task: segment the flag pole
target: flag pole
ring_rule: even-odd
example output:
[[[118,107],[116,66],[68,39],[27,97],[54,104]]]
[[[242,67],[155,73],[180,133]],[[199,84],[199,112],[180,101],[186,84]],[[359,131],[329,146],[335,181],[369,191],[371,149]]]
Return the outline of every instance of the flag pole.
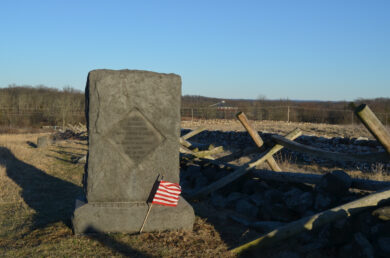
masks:
[[[143,224],[139,232],[139,234],[141,234],[145,225],[149,215],[152,208],[153,203],[151,202],[148,209],[147,213],[143,222]],[[163,180],[163,176],[161,176],[161,179],[159,181]],[[160,175],[159,176],[160,178]]]

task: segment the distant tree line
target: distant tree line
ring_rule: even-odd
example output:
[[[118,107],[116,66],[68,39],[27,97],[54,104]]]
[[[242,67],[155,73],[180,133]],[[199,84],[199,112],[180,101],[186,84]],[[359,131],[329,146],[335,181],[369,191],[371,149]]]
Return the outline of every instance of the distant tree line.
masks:
[[[11,85],[6,88],[0,88],[0,125],[12,127],[40,127],[44,125],[64,125],[68,123],[85,123],[84,106],[84,93],[69,87],[65,87],[61,90],[40,85],[36,87]]]
[[[234,115],[239,111],[245,112],[249,119],[260,120],[276,120],[300,122],[307,122],[337,124],[349,124],[357,121],[353,114],[354,108],[362,103],[367,103],[384,124],[390,124],[390,98],[359,99],[352,102],[344,101],[299,101],[286,99],[274,100],[269,100],[262,94],[255,100],[239,99],[228,99],[212,98],[200,96],[187,95],[182,97],[182,115],[183,119],[195,118],[212,119],[220,118],[225,119],[234,119]],[[0,89],[0,126],[15,127],[40,127],[45,125],[62,126],[69,124],[85,123],[85,101],[84,92],[68,87],[61,89],[52,88],[41,85],[36,87],[11,85]]]

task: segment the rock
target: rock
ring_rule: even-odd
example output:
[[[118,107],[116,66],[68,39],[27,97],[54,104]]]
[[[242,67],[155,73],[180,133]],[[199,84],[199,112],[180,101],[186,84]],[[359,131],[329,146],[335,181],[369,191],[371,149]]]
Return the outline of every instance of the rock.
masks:
[[[81,156],[77,156],[73,155],[75,156],[71,156],[71,161],[74,163],[84,164],[86,163],[86,159],[87,157],[88,156],[84,155],[80,157]]]
[[[377,239],[377,244],[379,251],[382,255],[386,255],[388,258],[390,255],[390,237],[381,237]]]
[[[260,193],[255,193],[250,196],[250,200],[258,207],[262,206],[262,204],[263,206],[265,202],[264,199],[264,195]]]
[[[279,222],[275,221],[255,221],[248,219],[248,218],[241,215],[235,214],[231,214],[227,215],[233,220],[245,226],[256,229],[256,231],[259,231],[263,233],[267,233],[282,226],[286,224],[286,223]]]
[[[51,140],[49,136],[45,135],[47,136],[42,136],[38,137],[37,142],[37,148],[42,148],[47,146],[51,144]]]
[[[80,156],[80,160],[79,158],[77,162],[80,163],[86,163],[87,157],[88,156],[84,155],[81,157]]]
[[[359,232],[354,235],[354,239],[357,245],[356,245],[359,249],[358,253],[362,256],[359,257],[365,257],[369,258],[374,257],[374,249],[370,242],[368,240],[362,233]],[[356,249],[355,251],[357,251]]]
[[[332,244],[333,245],[337,245],[344,244],[350,240],[355,232],[355,231],[349,220],[345,218],[346,219],[340,219],[331,224],[330,230],[330,234],[329,238]]]
[[[200,166],[195,164],[193,164],[189,165],[186,169],[186,174],[194,176],[197,176],[201,174],[201,168]]]
[[[247,194],[250,195],[254,193],[263,193],[268,190],[270,189],[270,187],[266,182],[257,180],[258,179],[249,179],[251,180],[246,180],[242,187],[242,192]]]
[[[290,222],[299,218],[298,217],[295,213],[290,210],[283,204],[270,204],[268,203],[261,207],[259,213],[259,217],[264,220],[274,221],[289,222]]]
[[[319,249],[324,247],[326,245],[322,242],[317,240],[318,241],[313,241],[313,238],[312,241],[307,244],[306,244],[302,246],[298,247],[299,251],[306,253],[315,251]]]
[[[320,192],[316,194],[314,204],[314,209],[318,211],[324,210],[330,208],[332,205],[332,201],[331,197],[328,196],[323,193]]]
[[[180,182],[183,188],[185,188],[187,192],[191,189],[195,189],[197,186],[199,187],[203,185],[207,184],[207,182],[204,182],[205,178],[201,172],[200,170],[200,166],[192,164],[188,166],[186,170],[182,171],[180,175]],[[197,179],[201,177],[203,179]]]
[[[274,189],[270,189],[266,191],[264,195],[264,198],[266,202],[271,204],[274,203],[283,203],[283,193],[281,191]]]
[[[366,137],[358,137],[355,141],[354,143],[357,144],[359,144],[364,141],[368,141],[369,139]]]
[[[302,215],[313,205],[313,197],[311,193],[309,192],[304,192],[299,189],[295,188],[292,189],[284,194],[284,201],[289,209]]]
[[[303,191],[297,188],[291,188],[291,189],[283,194],[283,198],[287,205],[287,202],[291,199],[298,199],[299,197],[303,192]]]
[[[257,180],[251,179],[249,180],[248,180],[243,184],[242,191],[244,193],[250,195],[254,193],[258,190],[259,184],[259,182]]]
[[[88,163],[86,167],[84,183],[87,203],[76,207],[72,221],[75,233],[80,234],[93,231],[108,232],[124,232],[128,233],[139,232],[142,225],[148,209],[147,201],[156,185],[156,181],[162,174],[165,181],[179,183],[179,157],[181,78],[177,75],[131,70],[94,70],[89,73],[85,92],[86,96],[86,109],[89,143]],[[144,229],[145,232],[182,229],[187,230],[192,230],[195,218],[193,209],[181,196],[176,207],[171,207],[160,205],[154,205]]]
[[[257,230],[261,231],[263,233],[267,233],[271,231],[280,227],[284,226],[286,223],[275,221],[256,221],[252,223],[251,226]]]
[[[249,200],[244,199],[243,200],[239,200],[236,202],[235,209],[238,213],[242,214],[248,217],[251,217],[256,218],[258,214],[259,209],[248,201]]]
[[[347,194],[352,182],[352,180],[348,174],[347,174],[343,171],[339,170],[335,170],[334,172],[328,173],[323,176],[322,177],[320,181],[316,186],[315,188],[316,192],[321,192],[329,194],[335,197],[341,197]]]
[[[354,241],[349,241],[349,243],[345,245],[341,246],[340,250],[338,252],[338,257],[361,257],[360,254],[357,254],[356,251],[354,247]]]
[[[387,237],[389,236],[390,228],[390,221],[387,221],[383,223],[378,224],[381,225],[376,230],[375,235],[379,237]]]
[[[215,181],[217,178],[217,170],[213,167],[207,167],[203,169],[202,168],[201,172],[203,175],[204,176],[210,181]]]
[[[382,207],[377,209],[372,212],[372,215],[384,221],[389,221],[390,219],[390,206],[385,206],[387,207]]]
[[[248,196],[244,194],[239,192],[234,192],[230,193],[227,197],[227,202],[229,203],[233,203],[238,200],[244,198]]]
[[[213,174],[212,181],[216,181],[224,177],[228,174],[228,171],[224,169],[220,169],[218,170]]]
[[[202,176],[199,176],[195,178],[194,183],[194,189],[200,189],[206,186],[207,184],[208,186],[208,182],[209,182],[206,177]]]
[[[262,181],[258,181],[258,184],[255,190],[256,192],[263,193],[271,188],[266,182]]]
[[[221,195],[217,193],[213,193],[211,197],[211,201],[212,205],[218,208],[222,208],[226,207],[227,203],[226,197],[225,199],[222,195]]]
[[[314,208],[317,210],[322,210],[330,208],[336,205],[340,202],[340,199],[346,196],[351,185],[352,181],[349,175],[344,172],[340,170],[336,170],[326,174],[321,178],[320,182],[316,185],[315,190],[315,195]]]
[[[281,258],[300,258],[303,257],[298,254],[298,253],[291,251],[283,251],[279,253],[278,257]]]
[[[377,235],[380,231],[380,225],[378,224],[374,225],[373,225],[370,230],[370,235]]]
[[[367,236],[370,236],[371,234],[373,225],[375,225],[378,221],[377,219],[370,214],[370,212],[363,212],[358,214],[356,214],[350,221],[352,222],[354,230],[360,232]]]
[[[304,192],[300,197],[300,208],[298,210],[302,213],[306,212],[311,206],[312,208],[313,202],[313,198],[314,200],[312,193],[308,192]]]

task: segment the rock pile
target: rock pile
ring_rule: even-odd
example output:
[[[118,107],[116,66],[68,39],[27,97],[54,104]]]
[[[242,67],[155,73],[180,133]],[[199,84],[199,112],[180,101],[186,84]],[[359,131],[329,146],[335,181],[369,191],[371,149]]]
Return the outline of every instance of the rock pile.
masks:
[[[53,139],[56,140],[78,140],[83,141],[88,139],[88,136],[86,131],[78,132],[76,132],[70,129],[66,129],[66,130],[62,132],[58,132],[53,135]]]
[[[249,174],[211,194],[207,199],[201,200],[214,208],[219,212],[228,214],[229,219],[227,226],[232,223],[237,223],[263,234],[288,223],[360,198],[367,194],[366,192],[350,190],[351,182],[349,175],[339,169],[330,173],[323,175],[319,183],[312,185],[297,183],[293,184],[270,181],[264,181]],[[331,257],[343,257],[347,255],[355,257],[390,257],[390,208],[385,206],[367,211],[346,219],[340,220],[322,227],[320,231],[308,231],[297,236],[294,241],[298,243],[292,251],[299,257],[305,257],[315,251]],[[189,195],[205,186],[226,175],[233,170],[227,167],[214,165],[202,160],[194,160],[187,157],[181,157],[181,183],[184,195]]]
[[[331,138],[303,135],[295,140],[296,142],[327,151],[358,154],[371,153],[380,151],[384,151],[384,149],[380,143],[374,140],[369,140],[363,137],[357,138],[351,138],[335,137]],[[195,142],[212,144],[215,146],[223,146],[225,150],[235,151],[256,146],[247,132],[223,131],[204,131],[190,139]],[[366,162],[336,161],[320,158],[289,150],[285,148],[280,151],[282,157],[284,157],[292,162],[301,163],[314,163],[326,167],[338,167],[344,169],[355,169],[363,171],[368,171],[372,170],[372,167],[379,165]],[[258,132],[266,144],[271,144],[271,138],[274,134]],[[390,171],[390,163],[385,163],[383,164],[379,164],[383,170]],[[191,130],[182,129],[182,136]]]

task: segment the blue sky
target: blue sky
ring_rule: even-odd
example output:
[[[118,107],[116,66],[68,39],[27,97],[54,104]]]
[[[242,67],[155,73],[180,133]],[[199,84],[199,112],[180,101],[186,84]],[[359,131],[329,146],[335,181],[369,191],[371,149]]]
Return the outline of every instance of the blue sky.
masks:
[[[386,0],[329,0],[219,1],[115,1],[69,1],[13,1],[1,0],[0,5],[0,86],[4,87],[13,84],[43,85],[60,88],[68,86],[84,90],[88,71],[101,68],[114,69],[135,69],[178,74],[182,76],[182,93],[186,94],[225,98],[241,98],[254,99],[261,95],[269,99],[330,100],[352,100],[360,98],[390,97],[390,1]]]

